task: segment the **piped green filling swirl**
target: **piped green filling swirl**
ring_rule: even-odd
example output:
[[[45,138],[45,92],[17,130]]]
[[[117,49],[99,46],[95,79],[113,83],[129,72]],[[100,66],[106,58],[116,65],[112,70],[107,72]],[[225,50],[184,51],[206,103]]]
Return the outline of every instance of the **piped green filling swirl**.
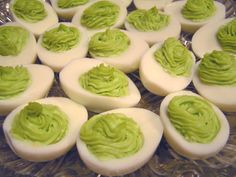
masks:
[[[82,15],[80,23],[84,26],[89,29],[102,29],[113,26],[116,22],[119,16],[120,11],[120,7],[117,5],[111,2],[107,1],[100,1],[93,4],[84,11]]]
[[[13,125],[12,123],[11,133],[14,138],[31,143],[34,143],[42,145],[47,145],[54,144],[60,141],[65,135],[68,130],[68,118],[66,114],[60,110],[60,108],[54,105],[46,104],[42,104],[35,102],[31,102],[20,111],[14,118]]]
[[[31,82],[31,78],[30,74],[27,69],[27,68],[21,66],[13,67],[8,66],[4,67],[5,66],[0,66],[0,100],[10,99],[11,98],[19,95],[25,91],[29,86]]]
[[[161,65],[164,70],[170,74],[177,76],[189,76],[191,72],[191,69],[194,63],[191,55],[187,48],[184,47],[177,39],[173,38],[168,38],[163,44],[161,48],[156,50],[154,54],[154,57],[157,62]]]
[[[57,5],[58,3],[58,7],[63,8],[63,9],[75,7],[86,4],[88,1],[89,0],[58,0]]]
[[[175,128],[188,142],[192,142],[206,144],[211,142],[215,138],[219,131],[221,126],[217,115],[211,105],[206,101],[200,98],[193,96],[183,95],[185,96],[175,96],[170,102],[167,109],[169,118],[172,124]]]
[[[217,37],[218,41],[223,49],[225,51],[230,52],[236,54],[236,19],[234,19],[227,24],[219,28],[219,30],[217,32]]]
[[[0,55],[4,56],[8,56],[12,55],[13,56],[17,56],[22,50],[25,46],[29,38],[29,32],[23,28],[18,26],[2,26],[4,27],[0,27]]]
[[[119,55],[128,49],[130,44],[130,40],[128,36],[124,33],[121,31],[117,29],[115,29],[111,30],[109,29],[104,32],[101,32],[97,33],[93,36],[92,37],[89,43],[89,52],[92,56],[99,57],[106,57],[117,56]]]
[[[118,159],[130,156],[138,152],[142,148],[144,141],[143,135],[137,123],[130,118],[123,114],[119,113],[109,113],[111,114],[96,115],[89,119],[82,127],[80,131],[80,136],[81,140],[85,143],[91,153],[97,157],[98,159],[103,160]]]
[[[181,12],[182,12],[183,17],[192,21],[201,21],[206,19],[214,15],[216,8],[213,0],[187,0],[187,1],[183,8]]]
[[[222,51],[213,51],[213,52],[209,54],[205,54],[199,65],[198,70],[198,74],[201,81],[207,84],[212,85],[223,85],[221,86],[228,85],[236,85],[236,57],[226,52]]]
[[[100,65],[93,68],[87,72],[80,76],[79,80],[80,84],[82,87],[90,92],[100,95],[104,96],[117,97],[126,96],[128,93],[128,80],[126,77],[126,75],[117,69],[113,67],[109,66],[105,66],[104,64],[100,64]]]
[[[43,34],[42,41],[41,45],[45,48],[50,51],[56,52],[60,52],[67,51],[71,49],[78,44],[78,43],[80,39],[80,33],[77,28],[64,25],[65,24],[60,24],[59,27],[54,28],[48,31],[47,31]]]
[[[130,24],[136,29],[140,31],[157,31],[165,27],[169,24],[170,18],[169,16],[161,13],[159,13],[158,9],[155,7],[152,8],[148,10],[143,10],[141,9],[133,11],[127,16],[127,20],[129,24]]]
[[[19,18],[23,20],[31,23],[35,23],[44,19],[47,15],[46,11],[43,4],[40,0],[16,0],[13,5],[12,9],[15,15]]]

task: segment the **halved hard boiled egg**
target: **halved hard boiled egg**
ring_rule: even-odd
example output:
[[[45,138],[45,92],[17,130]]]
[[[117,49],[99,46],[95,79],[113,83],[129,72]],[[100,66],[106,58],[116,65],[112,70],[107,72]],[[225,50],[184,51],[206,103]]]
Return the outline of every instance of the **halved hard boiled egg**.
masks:
[[[133,1],[136,8],[139,9],[147,9],[145,10],[152,8],[154,6],[156,6],[156,8],[161,9],[165,9],[163,8],[174,0],[135,0]]]
[[[126,6],[127,8],[132,2],[132,0],[121,0]]]

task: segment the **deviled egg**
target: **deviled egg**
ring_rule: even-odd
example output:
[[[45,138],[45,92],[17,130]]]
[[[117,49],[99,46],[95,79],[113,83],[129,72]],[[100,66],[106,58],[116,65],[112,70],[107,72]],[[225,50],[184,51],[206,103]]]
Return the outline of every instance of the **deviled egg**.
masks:
[[[30,64],[35,62],[37,54],[36,53],[36,40],[33,34],[29,31],[19,24],[15,22],[8,22],[0,27],[0,66],[13,66],[25,64]]]
[[[129,73],[134,71],[138,69],[140,61],[143,55],[149,48],[148,44],[141,38],[131,33],[124,30],[114,29],[109,29],[104,32],[99,32],[93,35],[90,40],[88,49],[89,53],[93,58],[102,60],[103,61],[113,66],[126,73]]]
[[[127,8],[132,2],[132,0],[121,0],[125,5]]]
[[[154,45],[146,52],[141,61],[139,69],[140,78],[145,88],[154,94],[164,96],[172,92],[178,91],[183,89],[187,87],[190,83],[192,79],[194,71],[195,58],[192,52],[183,46],[177,39],[173,38],[169,38],[163,42]]]
[[[16,22],[20,23],[22,25],[30,31],[37,37],[41,34],[48,28],[58,22],[58,18],[57,15],[53,9],[47,2],[40,0],[12,0],[10,4],[10,8],[13,16]]]
[[[3,130],[8,144],[15,154],[20,157],[24,159],[29,161],[40,162],[52,160],[57,158],[61,156],[67,152],[73,147],[76,142],[77,137],[81,126],[87,119],[87,110],[83,106],[76,103],[67,98],[61,97],[48,97],[48,98],[37,100],[20,106],[15,109],[8,115],[4,121],[3,126]]]
[[[13,67],[7,66],[0,66],[0,115],[6,115],[18,106],[32,100],[38,99],[43,97],[47,95],[52,85],[54,77],[53,71],[48,67],[43,65],[33,64],[28,64],[30,65],[25,65]]]
[[[177,19],[181,24],[181,30],[187,32],[193,33],[201,27],[211,22],[215,22],[221,20],[225,18],[225,8],[224,4],[221,3],[213,0],[183,0],[179,1],[173,2],[167,5],[164,9],[164,11]]]
[[[174,0],[135,0],[133,1],[136,8],[139,9],[145,9],[147,10],[155,6],[156,6],[157,9],[162,9],[160,10],[165,9],[163,8]]]
[[[67,22],[69,23],[63,22],[65,23],[59,23],[51,27],[44,32],[40,37],[37,44],[37,50],[38,56],[41,62],[46,65],[50,66],[55,72],[59,72],[64,66],[72,60],[75,59],[83,58],[86,56],[88,49],[88,40],[89,40],[86,32],[80,29],[71,23]]]
[[[82,59],[74,60],[67,65],[67,66],[63,68],[59,75],[60,79],[61,86],[64,91],[68,97],[77,102],[85,106],[89,110],[96,112],[100,112],[117,108],[124,107],[130,107],[134,106],[138,103],[141,98],[139,91],[133,82],[124,73],[113,67],[106,64],[99,60],[86,58]]]
[[[103,114],[96,115],[89,119],[80,129],[80,136],[77,140],[77,148],[81,158],[88,168],[99,174],[107,176],[121,176],[133,172],[143,166],[147,162],[149,161],[159,144],[163,133],[163,127],[158,115],[148,110],[140,108],[122,108],[101,113]]]
[[[161,104],[160,109],[160,115],[164,128],[164,135],[169,145],[178,153],[188,158],[193,159],[204,159],[214,155],[220,151],[223,148],[227,141],[229,136],[229,124],[225,115],[221,112],[219,108],[214,105],[198,95],[190,91],[180,91],[178,92],[172,93],[165,97]]]

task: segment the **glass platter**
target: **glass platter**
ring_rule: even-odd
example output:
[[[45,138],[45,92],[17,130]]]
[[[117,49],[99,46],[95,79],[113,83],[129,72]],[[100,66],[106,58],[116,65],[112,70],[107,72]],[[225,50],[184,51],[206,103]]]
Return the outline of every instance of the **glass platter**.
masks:
[[[163,137],[161,142],[155,153],[148,163],[136,172],[124,176],[128,177],[176,177],[236,177],[236,112],[232,113],[225,113],[230,123],[230,136],[226,146],[216,155],[210,158],[203,160],[190,160],[183,157],[174,152],[169,146]],[[2,128],[2,124],[5,118],[0,116],[0,177],[32,177],[36,176],[41,177],[53,177],[101,177],[101,175],[94,173],[87,168],[86,167],[81,160],[78,154],[75,146],[65,155],[55,160],[42,163],[34,163],[20,159],[11,151],[5,140]],[[142,107],[150,110],[158,114],[159,114],[159,107],[163,97],[153,95],[144,88],[140,81],[138,72],[135,72],[128,75],[136,84],[142,96],[141,102],[136,107]],[[12,17],[9,11],[9,0],[0,0],[0,24],[3,24],[7,22],[12,21]],[[226,5],[226,16],[229,17],[236,16],[236,1],[230,0],[218,0]],[[62,96],[66,97],[59,84],[58,74],[55,74],[54,84],[53,85],[48,96]],[[181,33],[180,39],[187,47],[191,49],[191,34]],[[186,89],[197,92],[191,83]],[[128,8],[129,12],[134,9],[134,6],[132,3]],[[94,114],[91,111],[89,117]]]

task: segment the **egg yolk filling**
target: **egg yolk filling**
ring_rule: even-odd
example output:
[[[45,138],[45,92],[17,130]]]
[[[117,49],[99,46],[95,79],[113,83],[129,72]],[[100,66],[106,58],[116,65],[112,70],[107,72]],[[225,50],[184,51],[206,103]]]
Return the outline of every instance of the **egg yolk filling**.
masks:
[[[29,32],[23,28],[22,27],[14,26],[2,26],[4,27],[0,27],[0,55],[4,56],[8,56],[12,55],[13,56],[17,56],[22,50],[25,46],[29,38]]]
[[[219,119],[217,115],[211,105],[206,101],[200,98],[193,96],[183,95],[185,96],[177,96],[173,97],[168,106],[167,111],[169,119],[172,124],[177,131],[189,142],[199,143],[204,144],[210,143],[214,139],[218,133],[221,127]]]
[[[81,87],[90,92],[96,94],[103,96],[117,97],[126,96],[128,93],[128,84],[129,84],[125,74],[117,69],[113,67],[109,66],[105,66],[104,64],[100,64],[100,65],[93,68],[79,77],[79,82],[81,86]]]
[[[111,2],[107,1],[100,1],[91,5],[91,6],[84,10],[80,21],[81,25],[89,29],[102,29],[113,26],[116,22],[118,19],[120,11],[120,7],[117,5]]]
[[[31,23],[35,23],[44,19],[47,15],[47,13],[42,2],[39,0],[16,0],[13,5],[12,8],[13,11],[15,15],[19,18],[23,20]]]
[[[12,98],[19,95],[25,91],[29,86],[31,83],[31,78],[30,74],[27,69],[27,68],[20,66],[15,67],[5,66],[0,66],[0,100],[3,100]]]
[[[68,130],[68,118],[66,114],[57,106],[49,104],[42,104],[35,102],[31,102],[20,111],[19,113],[15,115],[10,132],[12,136],[16,139],[24,141],[30,143],[41,145],[47,145],[54,144],[60,141],[65,135]]]
[[[132,25],[133,27],[139,31],[147,32],[150,31],[158,31],[163,28],[167,26],[169,24],[170,18],[169,16],[161,13],[159,13],[158,9],[155,7],[152,8],[148,10],[139,9],[131,12],[127,17],[127,19],[128,23]]]
[[[163,44],[160,48],[155,51],[154,56],[155,60],[159,63],[166,72],[172,75],[177,76],[189,76],[191,73],[191,69],[194,63],[191,55],[187,48],[184,47],[181,43],[181,42],[176,39],[172,37],[165,40]]]
[[[89,52],[92,56],[103,57],[108,57],[117,56],[121,54],[129,48],[130,44],[130,40],[128,36],[124,33],[121,31],[117,29],[113,29],[111,30],[109,29],[104,32],[100,32],[93,35],[89,43]]]
[[[90,152],[100,160],[120,159],[126,157],[131,156],[139,151],[142,147],[144,143],[144,138],[139,126],[132,118],[130,118],[123,114],[119,113],[112,113],[108,114],[104,114],[96,115],[91,118],[81,127],[80,134],[80,138],[86,145]]]
[[[58,0],[57,3],[58,7],[65,9],[75,7],[86,4],[88,1],[89,0]]]
[[[199,65],[198,70],[198,75],[201,81],[206,84],[211,85],[231,86],[230,85],[236,86],[236,57],[226,52],[222,51],[213,51],[213,52],[209,54],[205,54]]]

